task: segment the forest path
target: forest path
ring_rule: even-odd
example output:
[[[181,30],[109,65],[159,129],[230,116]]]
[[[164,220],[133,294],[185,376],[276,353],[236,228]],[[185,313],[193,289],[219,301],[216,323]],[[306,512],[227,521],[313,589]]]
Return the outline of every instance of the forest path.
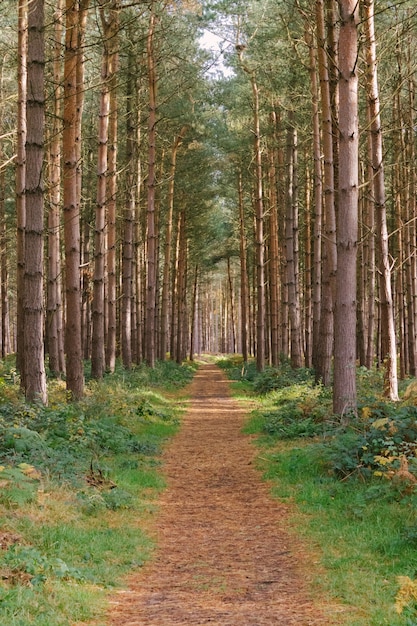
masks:
[[[300,544],[285,529],[288,518],[286,506],[272,499],[253,464],[255,451],[249,437],[241,433],[245,411],[230,396],[229,383],[216,365],[202,365],[189,388],[190,402],[179,432],[164,452],[164,470],[168,485],[160,501],[160,509],[156,519],[157,549],[153,559],[141,571],[130,578],[128,590],[121,591],[112,598],[108,624],[112,626],[157,626],[214,624],[220,626],[297,626],[338,624],[334,621],[337,610],[319,599],[313,600],[306,581],[308,569],[314,567]]]

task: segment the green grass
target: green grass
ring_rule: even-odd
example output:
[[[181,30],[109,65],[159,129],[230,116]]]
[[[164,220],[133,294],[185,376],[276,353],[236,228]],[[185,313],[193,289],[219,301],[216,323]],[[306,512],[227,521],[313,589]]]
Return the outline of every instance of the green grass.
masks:
[[[257,434],[256,444],[259,448],[258,463],[275,496],[290,504],[289,530],[296,536],[300,536],[318,557],[320,563],[314,585],[316,595],[346,607],[337,617],[340,626],[417,626],[417,601],[410,601],[400,616],[396,611],[395,603],[399,588],[399,575],[417,580],[417,493],[412,484],[388,479],[390,470],[395,475],[402,454],[407,456],[410,470],[416,474],[417,417],[415,408],[406,402],[394,404],[384,401],[378,392],[382,387],[381,371],[358,370],[360,417],[345,428],[331,412],[331,397],[329,391],[316,386],[310,372],[298,371],[293,374],[286,364],[277,371],[269,370],[251,380],[243,380],[235,361],[223,360],[223,368],[241,384],[249,384],[247,394],[256,399],[256,407],[243,429],[249,434]],[[380,468],[375,459],[379,454],[388,461]]]
[[[395,611],[395,597],[398,590],[397,576],[402,575],[414,578],[417,571],[417,543],[410,541],[410,531],[415,528],[417,523],[415,503],[401,496],[385,479],[374,479],[365,483],[358,478],[344,483],[326,474],[326,466],[320,454],[322,447],[317,444],[307,444],[301,447],[293,442],[285,445],[279,451],[262,453],[265,478],[272,481],[274,495],[296,505],[293,521],[297,533],[303,534],[306,541],[319,546],[326,575],[320,581],[323,590],[332,597],[354,608],[345,623],[350,626],[404,626],[411,623],[406,615],[398,616]]]
[[[6,364],[0,375],[2,382],[0,393],[0,541],[0,623],[9,626],[70,626],[79,622],[101,619],[106,609],[106,595],[120,584],[126,574],[142,567],[152,553],[154,540],[145,532],[156,506],[156,497],[165,486],[160,457],[165,442],[177,432],[181,410],[181,389],[192,377],[195,366],[158,363],[154,371],[142,366],[128,373],[121,368],[100,382],[89,381],[84,400],[67,405],[64,383],[52,380],[49,390],[50,406],[26,405],[20,397],[15,374],[8,374]]]

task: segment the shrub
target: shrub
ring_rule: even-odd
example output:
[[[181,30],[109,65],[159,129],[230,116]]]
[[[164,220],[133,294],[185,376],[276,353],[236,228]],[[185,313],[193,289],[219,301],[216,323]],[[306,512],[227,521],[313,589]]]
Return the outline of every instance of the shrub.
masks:
[[[261,394],[265,394],[271,391],[300,383],[304,383],[308,382],[313,384],[314,380],[311,370],[307,368],[293,368],[289,362],[285,361],[277,368],[266,368],[264,372],[258,374],[254,381],[254,392]]]

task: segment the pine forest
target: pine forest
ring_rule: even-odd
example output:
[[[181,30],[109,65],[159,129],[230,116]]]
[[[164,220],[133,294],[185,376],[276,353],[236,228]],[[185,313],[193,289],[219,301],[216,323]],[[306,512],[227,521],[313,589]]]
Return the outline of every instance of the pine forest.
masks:
[[[315,0],[217,0],[17,0],[2,0],[0,7],[0,135],[1,357],[14,353],[25,398],[48,403],[47,378],[64,378],[69,397],[80,399],[84,393],[85,367],[94,380],[114,371],[118,359],[127,370],[144,361],[150,367],[168,358],[179,363],[203,353],[242,353],[244,362],[254,357],[258,372],[287,360],[293,368],[313,368],[317,380],[332,389],[334,413],[356,412],[356,367],[372,368],[375,364],[384,371],[384,395],[398,400],[398,379],[417,375],[417,209],[416,112],[417,10],[412,0]]]

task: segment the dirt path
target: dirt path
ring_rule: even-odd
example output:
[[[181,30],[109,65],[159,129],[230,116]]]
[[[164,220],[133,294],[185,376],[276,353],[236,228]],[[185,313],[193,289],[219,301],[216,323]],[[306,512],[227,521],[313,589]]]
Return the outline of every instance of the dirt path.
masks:
[[[298,626],[337,624],[330,617],[330,608],[313,602],[306,585],[306,558],[301,546],[296,544],[285,531],[286,511],[284,506],[272,500],[252,463],[255,451],[248,438],[241,433],[243,412],[229,394],[229,385],[223,374],[215,365],[203,365],[198,372],[190,388],[191,400],[180,431],[164,453],[164,465],[168,486],[161,500],[161,507],[157,520],[157,551],[154,560],[131,580],[129,590],[120,592],[114,599],[109,619],[110,626],[158,626],[214,624],[220,626]]]

